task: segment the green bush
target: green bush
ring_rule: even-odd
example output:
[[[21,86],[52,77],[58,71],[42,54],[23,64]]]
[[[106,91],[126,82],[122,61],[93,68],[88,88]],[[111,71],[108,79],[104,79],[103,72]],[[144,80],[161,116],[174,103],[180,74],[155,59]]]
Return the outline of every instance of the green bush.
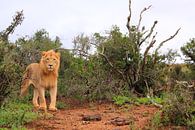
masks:
[[[191,91],[185,85],[185,84],[180,83],[176,83],[176,84],[174,87],[172,92],[167,95],[167,97],[165,100],[164,107],[163,105],[162,112],[162,123],[165,125],[173,124],[176,125],[182,125],[186,126],[190,125],[194,123],[194,110],[195,106],[193,102],[193,95]]]
[[[132,100],[128,97],[124,96],[114,96],[113,98],[114,104],[119,105],[120,106],[125,104],[126,103],[130,103],[131,101]]]
[[[135,102],[136,102],[140,104],[146,104],[144,105],[150,104],[150,99],[146,97],[141,97],[143,98],[137,98]]]
[[[151,121],[151,127],[154,128],[158,128],[162,126],[163,126],[161,119],[161,112],[159,112],[155,113],[155,114]]]
[[[164,99],[156,97],[149,99],[151,98],[143,97],[135,97],[131,96],[133,97],[121,96],[115,96],[114,95],[113,100],[115,104],[120,106],[125,104],[126,103],[133,103],[138,105],[141,104],[148,105],[153,103],[151,101],[152,99],[155,103],[162,104],[164,103]]]
[[[32,109],[33,109],[32,105],[29,105],[29,104],[16,101],[11,101],[13,102],[10,102],[4,106],[1,107],[0,112],[0,127],[5,127],[16,128],[21,127],[26,123],[30,122],[38,118],[38,113],[33,112]]]
[[[1,55],[3,55],[3,59],[0,59],[0,80],[1,78],[0,87],[0,107],[4,102],[5,101],[10,97],[16,97],[16,96],[19,91],[19,89],[21,81],[22,73],[22,69],[15,61],[15,51],[13,50],[9,50],[9,54],[8,52],[5,52]],[[3,45],[2,47],[0,43],[0,51],[3,50]],[[9,47],[8,44],[7,47]]]
[[[192,120],[188,120],[187,123],[188,129],[191,130],[195,130],[195,117],[193,117]]]
[[[68,107],[68,105],[63,102],[59,101],[58,101],[56,105],[57,108],[59,109],[63,109]]]

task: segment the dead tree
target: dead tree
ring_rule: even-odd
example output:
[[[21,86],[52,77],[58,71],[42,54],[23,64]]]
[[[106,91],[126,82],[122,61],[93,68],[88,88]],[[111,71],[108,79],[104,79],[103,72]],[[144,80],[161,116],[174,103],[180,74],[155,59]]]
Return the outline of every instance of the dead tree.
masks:
[[[16,12],[16,14],[13,18],[13,22],[12,20],[11,25],[9,25],[6,29],[1,32],[0,33],[0,39],[4,41],[8,41],[8,39],[9,35],[13,33],[15,29],[18,25],[22,25],[20,24],[22,23],[24,19],[23,10],[22,11]]]
[[[144,83],[147,89],[149,92],[148,88],[151,86],[148,86],[148,77],[145,76],[145,70],[147,69],[148,59],[148,55],[152,56],[153,62],[152,66],[153,65],[154,67],[156,63],[157,65],[157,58],[159,50],[164,44],[172,39],[177,35],[180,30],[180,27],[173,35],[159,43],[159,44],[152,55],[148,54],[153,46],[157,43],[156,38],[157,32],[155,32],[155,28],[158,22],[156,21],[155,20],[153,24],[149,30],[145,30],[145,26],[141,27],[142,17],[145,12],[151,8],[151,5],[145,8],[141,11],[139,16],[139,20],[136,26],[132,26],[131,23],[132,10],[131,7],[131,0],[129,0],[129,14],[127,18],[127,21],[126,26],[128,30],[128,34],[131,45],[132,43],[133,48],[133,52],[130,52],[135,54],[135,56],[138,56],[139,60],[134,61],[134,57],[132,58],[132,62],[136,63],[136,67],[132,67],[131,65],[127,64],[126,65],[125,70],[120,70],[116,67],[114,65],[109,59],[104,52],[104,47],[105,46],[101,45],[102,51],[98,53],[105,59],[110,66],[114,70],[121,75],[124,81],[128,83],[129,87],[130,90],[135,92],[137,86],[139,82],[140,82]],[[141,53],[141,48],[143,44],[147,44],[147,46],[144,52],[145,53]],[[128,62],[129,56],[129,50],[128,52],[127,50],[125,60],[126,58],[126,62]],[[98,46],[97,43],[96,46]]]

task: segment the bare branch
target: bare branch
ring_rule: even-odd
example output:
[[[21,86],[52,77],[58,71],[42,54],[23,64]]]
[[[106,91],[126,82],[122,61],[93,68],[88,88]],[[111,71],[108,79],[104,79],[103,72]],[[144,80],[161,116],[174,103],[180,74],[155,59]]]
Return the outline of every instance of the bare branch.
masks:
[[[23,10],[15,13],[17,14],[14,16],[10,26],[7,27],[4,31],[0,32],[0,38],[2,38],[2,40],[7,41],[10,34],[12,34],[17,26],[20,25],[21,25],[22,21],[23,23],[24,18],[23,14]]]
[[[142,18],[142,14],[149,9],[152,5],[151,5],[147,7],[146,7],[141,11],[138,24],[137,26],[137,30],[138,32],[141,22]]]
[[[142,64],[141,71],[143,72],[146,62],[146,60],[149,50],[152,48],[156,41],[155,38],[157,34],[157,31],[156,33],[153,37],[149,45],[146,49],[144,53],[143,63]]]
[[[180,28],[174,33],[175,34],[171,36],[165,40],[160,43],[158,47],[155,51],[156,54],[158,51],[163,45],[165,43],[172,39],[177,35],[181,28]]]
[[[129,16],[127,18],[127,22],[126,26],[130,34],[130,24],[132,11],[131,10],[131,0],[129,0]]]
[[[139,46],[141,46],[141,44],[147,40],[152,34],[156,25],[158,22],[159,21],[154,21],[154,23],[150,30],[150,31],[146,37],[139,43]]]
[[[165,43],[174,38],[179,32],[181,28],[180,28],[173,34],[175,35],[170,36],[170,37],[163,41],[159,44],[158,49],[157,47],[154,53],[155,56],[154,59],[153,63],[156,64],[157,56],[157,54],[159,50],[163,45]]]

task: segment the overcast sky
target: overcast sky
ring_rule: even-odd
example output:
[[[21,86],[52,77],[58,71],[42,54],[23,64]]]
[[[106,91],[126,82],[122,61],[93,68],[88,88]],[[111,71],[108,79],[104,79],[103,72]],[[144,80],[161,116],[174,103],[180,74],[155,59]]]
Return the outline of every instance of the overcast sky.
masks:
[[[1,0],[0,9],[0,31],[6,28],[11,23],[12,17],[16,11],[24,10],[24,14],[25,18],[21,26],[17,27],[15,33],[11,36],[11,40],[14,40],[20,37],[27,35],[31,36],[38,30],[43,28],[50,33],[50,37],[55,38],[56,35],[60,37],[65,48],[72,48],[72,41],[73,37],[83,32],[89,35],[95,32],[103,32],[110,29],[113,24],[119,26],[124,33],[127,32],[126,25],[126,19],[129,13],[128,10],[128,0]],[[138,19],[140,11],[145,7],[152,5],[151,9],[144,14],[142,24],[149,28],[155,20],[158,20],[156,31],[158,31],[158,35],[157,39],[159,42],[173,34],[174,34],[177,29],[181,27],[180,32],[175,39],[166,44],[162,49],[170,48],[179,50],[179,48],[191,38],[195,37],[195,0],[132,0],[132,13],[133,24],[137,24]]]

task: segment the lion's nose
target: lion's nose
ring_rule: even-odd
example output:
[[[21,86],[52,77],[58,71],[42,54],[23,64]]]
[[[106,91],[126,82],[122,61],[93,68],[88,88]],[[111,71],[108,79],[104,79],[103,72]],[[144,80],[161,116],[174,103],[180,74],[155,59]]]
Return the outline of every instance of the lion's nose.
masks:
[[[49,65],[50,69],[53,65]]]

